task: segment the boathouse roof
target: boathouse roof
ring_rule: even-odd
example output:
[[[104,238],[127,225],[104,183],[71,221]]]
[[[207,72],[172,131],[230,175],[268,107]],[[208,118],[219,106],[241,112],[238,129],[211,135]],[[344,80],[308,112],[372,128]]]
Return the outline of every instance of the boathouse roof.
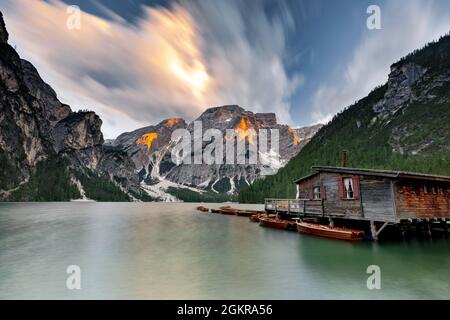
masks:
[[[325,172],[347,174],[357,175],[374,176],[396,179],[415,179],[435,181],[444,182],[450,182],[450,176],[436,175],[413,172],[401,171],[380,170],[372,169],[355,168],[341,167],[319,166],[313,166],[312,169],[313,173],[301,178],[293,181],[297,184],[314,176],[321,172]]]

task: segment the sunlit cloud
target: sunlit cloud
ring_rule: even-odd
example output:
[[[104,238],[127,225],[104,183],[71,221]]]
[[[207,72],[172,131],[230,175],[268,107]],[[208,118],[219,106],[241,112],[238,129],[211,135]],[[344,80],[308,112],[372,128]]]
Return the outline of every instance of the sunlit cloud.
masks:
[[[107,20],[82,11],[80,31],[66,29],[67,5],[59,1],[19,0],[0,0],[11,37],[11,42],[17,45],[19,53],[35,65],[43,77],[56,91],[62,101],[71,104],[73,109],[84,108],[92,109],[99,113],[104,121],[104,130],[107,137],[113,137],[125,130],[156,123],[163,119],[176,116],[192,120],[208,107],[225,104],[238,104],[257,112],[276,112],[281,121],[290,122],[291,94],[303,83],[302,75],[288,76],[283,63],[285,51],[285,29],[294,27],[286,12],[282,12],[282,17],[269,19],[263,8],[255,7],[252,13],[252,27],[265,33],[248,38],[246,30],[246,18],[240,10],[238,1],[206,1],[174,5],[170,9],[145,7],[143,17],[135,25],[129,24],[119,17]]]

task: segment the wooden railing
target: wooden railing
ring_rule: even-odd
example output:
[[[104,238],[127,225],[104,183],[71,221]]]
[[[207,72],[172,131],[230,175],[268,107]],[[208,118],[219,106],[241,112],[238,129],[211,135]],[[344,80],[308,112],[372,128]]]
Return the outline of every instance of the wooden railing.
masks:
[[[265,210],[270,211],[281,212],[291,214],[302,214],[321,215],[325,214],[324,204],[324,200],[298,199],[265,199]]]

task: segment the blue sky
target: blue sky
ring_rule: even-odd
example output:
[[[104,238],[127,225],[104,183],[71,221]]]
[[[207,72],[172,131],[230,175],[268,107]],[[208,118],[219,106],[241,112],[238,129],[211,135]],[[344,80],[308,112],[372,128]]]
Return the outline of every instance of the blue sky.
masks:
[[[179,116],[192,120],[208,107],[225,104],[237,104],[256,112],[275,112],[280,122],[295,126],[303,126],[327,121],[335,114],[387,80],[390,65],[407,53],[437,38],[450,30],[450,2],[445,0],[379,1],[353,0],[294,0],[280,1],[258,0],[246,1],[224,0],[182,1],[150,0],[68,0],[64,2],[57,0],[0,0],[10,34],[10,43],[17,46],[20,55],[35,64],[44,79],[55,88],[61,100],[71,105],[73,109],[91,109],[99,113],[104,121],[103,129],[106,137],[111,138],[122,132],[158,122],[165,118]],[[67,5],[77,5],[82,9],[80,30],[67,30]],[[369,30],[366,26],[368,5],[378,5],[381,10],[381,30]]]

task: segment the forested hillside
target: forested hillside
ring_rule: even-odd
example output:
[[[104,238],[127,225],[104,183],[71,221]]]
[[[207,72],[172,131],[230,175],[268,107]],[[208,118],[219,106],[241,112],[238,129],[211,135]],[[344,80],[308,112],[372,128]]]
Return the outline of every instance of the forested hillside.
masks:
[[[310,173],[311,166],[318,165],[340,166],[340,153],[347,149],[349,156],[348,166],[353,167],[401,170],[450,175],[450,36],[448,35],[405,57],[391,67],[388,83],[376,89],[363,99],[336,115],[332,121],[321,129],[308,145],[282,169],[275,175],[260,179],[240,192],[238,201],[261,203],[267,197],[291,198],[295,196],[295,187],[292,181]]]

